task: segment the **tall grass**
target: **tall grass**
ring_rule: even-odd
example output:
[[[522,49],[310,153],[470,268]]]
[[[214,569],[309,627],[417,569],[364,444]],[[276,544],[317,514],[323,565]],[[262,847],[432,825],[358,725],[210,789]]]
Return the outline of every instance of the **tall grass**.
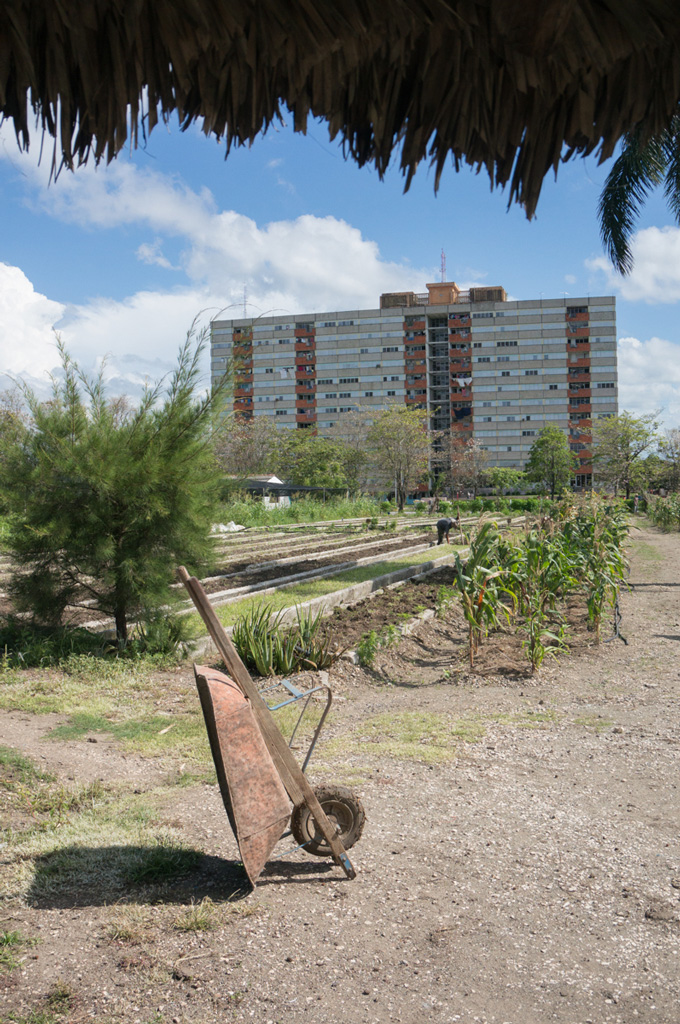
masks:
[[[332,497],[325,501],[306,495],[301,495],[293,498],[291,505],[280,509],[266,509],[260,498],[248,498],[226,502],[222,505],[221,518],[224,523],[232,521],[243,526],[267,526],[274,527],[287,524],[357,518],[375,516],[379,513],[380,504],[376,499],[365,497],[351,499]]]

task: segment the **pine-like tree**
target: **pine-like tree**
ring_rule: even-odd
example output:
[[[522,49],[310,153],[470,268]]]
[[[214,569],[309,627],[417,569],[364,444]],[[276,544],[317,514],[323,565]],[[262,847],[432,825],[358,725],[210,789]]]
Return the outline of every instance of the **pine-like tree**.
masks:
[[[219,478],[213,450],[212,432],[230,385],[227,375],[208,395],[200,389],[200,357],[205,345],[205,331],[196,340],[193,327],[179,353],[177,365],[165,388],[162,381],[147,389],[138,407],[107,395],[102,373],[89,380],[59,342],[64,380],[54,380],[52,400],[42,403],[28,386],[22,388],[29,415],[24,428],[6,443],[0,463],[0,479],[11,515],[10,547],[16,567],[9,589],[19,609],[31,611],[39,622],[59,623],[67,605],[83,598],[91,599],[93,608],[114,618],[119,643],[127,641],[130,618],[169,601],[176,566],[182,562],[196,570],[206,564],[211,550],[209,531],[215,515]]]

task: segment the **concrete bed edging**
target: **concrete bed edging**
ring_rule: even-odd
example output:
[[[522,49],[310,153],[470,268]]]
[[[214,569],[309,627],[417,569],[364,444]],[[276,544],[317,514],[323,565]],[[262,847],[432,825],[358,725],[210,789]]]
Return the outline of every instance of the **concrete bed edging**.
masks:
[[[321,610],[323,618],[329,616],[338,605],[352,606],[385,590],[395,588],[410,580],[432,573],[456,558],[456,554],[465,555],[469,549],[465,548],[415,566],[410,566],[343,589],[282,610],[281,622],[294,622],[297,617],[297,610]],[[194,649],[194,653],[204,654],[212,645],[211,637],[204,637],[199,639]],[[233,626],[224,627],[227,634],[231,635]],[[427,614],[429,609],[418,618],[429,618],[433,616]]]

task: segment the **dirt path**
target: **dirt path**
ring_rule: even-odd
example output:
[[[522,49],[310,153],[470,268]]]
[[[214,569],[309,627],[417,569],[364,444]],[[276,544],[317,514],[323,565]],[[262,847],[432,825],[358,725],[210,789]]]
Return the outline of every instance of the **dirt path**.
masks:
[[[45,996],[60,980],[72,993],[65,1021],[211,1024],[220,1021],[418,1024],[423,1020],[491,1024],[672,1024],[680,1000],[680,793],[680,537],[645,528],[633,536],[631,591],[622,597],[622,641],[584,648],[530,678],[504,646],[500,656],[489,655],[488,674],[470,676],[462,661],[462,631],[456,621],[425,623],[396,649],[381,653],[371,673],[345,664],[334,674],[341,700],[316,772],[319,777],[351,782],[362,794],[369,822],[353,855],[361,874],[351,883],[331,864],[294,854],[286,861],[271,862],[254,894],[227,904],[216,930],[187,934],[172,928],[179,907],[209,896],[217,905],[242,887],[235,846],[216,792],[206,785],[171,791],[157,811],[206,852],[197,872],[160,898],[130,892],[129,901],[144,919],[134,939],[111,938],[112,907],[90,890],[10,902],[3,926],[43,938],[18,972],[0,978],[0,1015],[45,1006]],[[42,753],[53,770],[90,777],[79,757],[113,770],[120,755],[112,744],[69,745],[40,741],[48,721],[8,715],[0,731],[0,741]],[[433,729],[419,760],[398,731],[410,715],[426,716]],[[128,758],[118,768],[131,785],[150,785],[155,763]],[[442,752],[438,730],[458,722],[458,739]]]

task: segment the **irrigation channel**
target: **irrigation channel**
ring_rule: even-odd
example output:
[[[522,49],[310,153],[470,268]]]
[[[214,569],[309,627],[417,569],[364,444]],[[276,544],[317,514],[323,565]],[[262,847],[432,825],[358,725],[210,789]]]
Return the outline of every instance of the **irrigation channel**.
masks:
[[[294,524],[277,527],[254,527],[230,534],[219,534],[216,540],[214,569],[201,580],[213,606],[235,605],[250,598],[266,598],[297,585],[338,577],[331,604],[341,604],[346,590],[349,601],[358,600],[385,582],[431,571],[455,557],[455,552],[466,540],[453,529],[450,540],[455,547],[436,547],[436,516],[381,516],[370,528],[366,519]],[[92,610],[92,600],[84,599],[66,610],[65,621],[95,629],[109,629],[112,621]],[[11,569],[11,560],[3,557],[0,561],[0,598],[5,610],[10,610],[4,589]],[[503,528],[516,528],[524,524],[524,517],[494,516]],[[463,530],[467,532],[479,521],[478,515],[462,519]],[[194,609],[190,602],[181,600],[179,610],[189,613]],[[298,603],[292,593],[291,600],[278,600],[279,606]],[[362,581],[356,579],[359,568]]]

